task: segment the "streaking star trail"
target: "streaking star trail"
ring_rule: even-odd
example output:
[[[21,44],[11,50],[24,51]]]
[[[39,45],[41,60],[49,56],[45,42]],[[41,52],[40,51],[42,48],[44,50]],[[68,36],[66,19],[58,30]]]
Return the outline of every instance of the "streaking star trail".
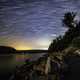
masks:
[[[76,5],[75,2],[75,0],[70,0],[72,1],[66,0],[10,0],[12,1],[8,0],[0,0],[0,45],[4,45],[11,46],[15,48],[20,50],[21,49],[47,49],[49,45],[53,39],[60,35],[63,35],[64,33],[67,29],[64,27],[63,26],[61,21],[63,18],[64,13],[68,11],[80,12],[80,8],[79,10],[80,5],[80,1],[78,0],[76,1]]]

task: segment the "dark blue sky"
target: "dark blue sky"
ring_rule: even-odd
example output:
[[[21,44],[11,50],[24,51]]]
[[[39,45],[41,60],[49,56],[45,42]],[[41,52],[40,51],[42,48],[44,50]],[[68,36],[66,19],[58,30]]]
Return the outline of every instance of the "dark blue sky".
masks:
[[[6,45],[14,47],[17,49],[24,49],[22,48],[26,49],[30,48],[35,49],[35,48],[39,49],[43,49],[48,48],[48,47],[51,42],[51,40],[55,38],[56,36],[63,35],[66,30],[65,26],[64,28],[61,21],[63,18],[65,12],[71,11],[78,12],[78,16],[80,12],[80,0],[0,0],[0,45]]]

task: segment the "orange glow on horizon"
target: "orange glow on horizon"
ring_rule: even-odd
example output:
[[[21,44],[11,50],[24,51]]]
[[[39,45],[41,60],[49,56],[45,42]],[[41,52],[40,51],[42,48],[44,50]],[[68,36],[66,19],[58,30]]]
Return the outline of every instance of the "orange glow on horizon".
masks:
[[[43,40],[41,41],[39,40],[38,42],[36,41],[36,43],[33,43],[33,45],[31,45],[28,42],[20,42],[20,41],[17,41],[15,43],[9,44],[11,47],[15,48],[16,50],[34,50],[35,49],[47,50],[49,45],[48,43],[49,43],[49,41]],[[34,46],[33,46],[34,45]]]
[[[12,44],[11,43],[11,47],[15,48],[17,50],[32,50],[32,48],[27,42],[27,44],[23,42],[17,41],[19,42],[16,42]]]
[[[32,48],[31,47],[23,46],[18,46],[14,48],[17,50],[32,50]]]

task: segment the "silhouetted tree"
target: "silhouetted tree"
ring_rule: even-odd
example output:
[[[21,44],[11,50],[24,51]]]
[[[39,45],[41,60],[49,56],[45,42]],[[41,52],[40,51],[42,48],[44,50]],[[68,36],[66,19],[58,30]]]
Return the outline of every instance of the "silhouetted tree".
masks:
[[[63,23],[69,28],[73,28],[74,26],[74,19],[76,15],[76,13],[71,12],[67,12],[67,14],[66,12],[64,16]]]
[[[74,39],[73,40],[71,44],[72,46],[76,48],[80,48],[80,37],[78,37]]]
[[[62,37],[61,36],[57,37],[55,40],[53,40],[53,42],[50,44],[49,48],[48,48],[49,52],[53,52],[53,51],[60,51],[66,48],[69,46],[73,39],[77,37],[80,36],[80,22],[79,23],[76,23],[74,22],[74,18],[75,18],[76,14],[72,12],[70,13],[69,11],[68,13],[65,13],[64,17],[63,22],[69,28],[67,32],[65,32],[64,36]],[[76,24],[74,25],[74,23]],[[76,25],[76,26],[75,25]]]
[[[57,37],[57,38],[53,40],[48,49],[50,53],[51,52],[61,50],[63,49],[62,42],[62,36],[61,36]]]

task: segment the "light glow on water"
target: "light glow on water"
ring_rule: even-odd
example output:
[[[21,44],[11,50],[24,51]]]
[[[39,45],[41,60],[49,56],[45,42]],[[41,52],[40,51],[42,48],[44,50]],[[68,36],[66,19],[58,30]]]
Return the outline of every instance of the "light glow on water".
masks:
[[[18,54],[17,56],[16,54],[16,61],[25,61],[27,59],[31,59],[31,55],[27,54],[26,55],[22,54]]]

